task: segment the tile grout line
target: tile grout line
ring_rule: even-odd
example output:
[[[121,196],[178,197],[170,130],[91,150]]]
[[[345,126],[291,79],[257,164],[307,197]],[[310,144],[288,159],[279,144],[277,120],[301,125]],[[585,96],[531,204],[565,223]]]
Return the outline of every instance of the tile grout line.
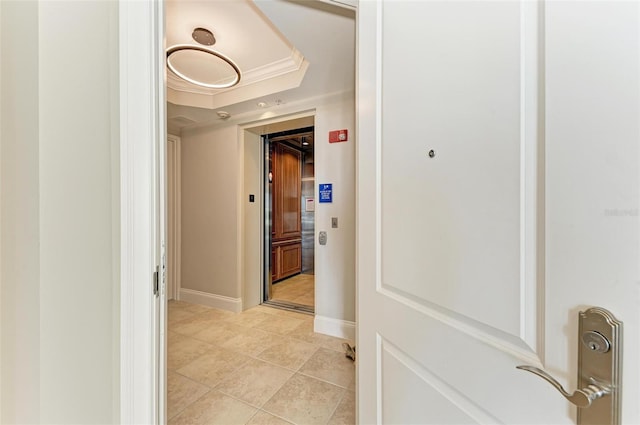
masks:
[[[212,391],[213,391],[213,389],[207,386],[209,390],[205,392],[205,393],[195,400],[185,406],[179,411],[171,417],[167,417],[168,422],[169,421],[177,417],[182,413],[188,408],[196,403],[203,398]]]
[[[308,378],[311,378],[334,386],[341,389],[348,391],[352,391],[347,386],[343,386],[315,376],[310,375],[306,373],[299,371],[295,373],[297,373]]]
[[[270,415],[278,418],[288,423],[295,425],[304,425],[302,424],[297,424],[297,423],[283,417],[279,415],[261,408],[260,407],[259,411],[266,413]]]
[[[341,404],[349,394],[351,382],[343,386],[325,379],[310,375],[301,371],[306,364],[322,349],[334,352],[343,353],[341,349],[334,348],[334,343],[345,342],[345,339],[328,336],[326,343],[309,342],[306,338],[307,330],[300,337],[292,334],[307,325],[313,320],[308,318],[300,318],[268,311],[270,308],[262,306],[254,311],[264,313],[264,317],[256,319],[245,319],[250,325],[236,323],[242,312],[228,317],[210,319],[215,323],[208,324],[202,329],[190,335],[182,334],[171,329],[177,325],[191,321],[197,322],[198,318],[218,309],[209,309],[198,313],[187,311],[183,305],[175,305],[173,309],[184,309],[191,315],[169,325],[169,331],[183,338],[188,338],[210,347],[203,353],[180,368],[186,367],[210,353],[214,348],[238,354],[246,357],[245,361],[232,368],[225,379],[221,379],[213,387],[180,373],[175,369],[168,370],[185,379],[203,387],[207,390],[204,394],[175,413],[171,418],[175,418],[213,391],[240,402],[256,410],[247,421],[250,422],[260,411],[290,423],[290,420],[269,411],[264,408],[289,381],[297,376],[303,377],[327,384],[341,390],[341,394],[337,402],[331,410],[326,423],[332,419]],[[261,404],[254,404],[219,389],[221,385],[242,368],[251,359],[291,372],[291,376],[281,384],[274,388],[273,394]],[[265,335],[268,341],[277,340],[265,347],[256,346],[262,350],[251,354],[247,353],[240,348],[226,347],[218,343],[213,343],[195,336],[206,329],[214,327],[224,328],[225,325],[237,326],[240,330],[230,330],[233,336],[226,339],[223,343],[230,341],[237,335],[253,330]],[[272,348],[284,343],[305,344],[314,348],[309,356],[303,356],[301,364],[297,367],[285,366],[263,358],[259,357]],[[295,326],[280,333],[258,327],[267,326],[274,320],[283,324],[294,322]],[[324,337],[326,335],[315,333],[312,327],[308,336],[320,335]],[[245,335],[248,341],[254,339],[254,335]],[[255,337],[258,340],[263,337]]]
[[[326,421],[325,424],[328,424],[331,420],[335,414],[338,409],[340,405],[347,395],[347,391],[349,390],[344,389],[342,395]]]

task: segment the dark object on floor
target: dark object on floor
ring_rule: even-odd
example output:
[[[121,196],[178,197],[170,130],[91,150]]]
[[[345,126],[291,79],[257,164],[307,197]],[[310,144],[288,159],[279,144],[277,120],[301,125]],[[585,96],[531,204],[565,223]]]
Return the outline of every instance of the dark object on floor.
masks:
[[[343,343],[342,346],[344,348],[345,352],[345,356],[349,358],[354,361],[355,361],[356,357],[356,350],[355,346],[351,346],[351,345],[347,343]]]

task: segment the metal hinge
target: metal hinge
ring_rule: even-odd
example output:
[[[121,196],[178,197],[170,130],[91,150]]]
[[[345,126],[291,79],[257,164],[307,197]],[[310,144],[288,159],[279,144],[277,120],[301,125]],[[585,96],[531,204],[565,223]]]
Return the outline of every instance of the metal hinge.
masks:
[[[153,294],[156,296],[160,295],[159,294],[159,266],[156,266],[156,270],[154,271],[153,280]]]

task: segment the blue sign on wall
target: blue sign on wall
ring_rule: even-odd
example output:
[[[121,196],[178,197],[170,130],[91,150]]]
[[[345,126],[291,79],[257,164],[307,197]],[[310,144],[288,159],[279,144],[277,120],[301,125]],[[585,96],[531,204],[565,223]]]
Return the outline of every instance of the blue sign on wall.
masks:
[[[319,202],[322,203],[332,203],[332,184],[320,184],[319,187]]]

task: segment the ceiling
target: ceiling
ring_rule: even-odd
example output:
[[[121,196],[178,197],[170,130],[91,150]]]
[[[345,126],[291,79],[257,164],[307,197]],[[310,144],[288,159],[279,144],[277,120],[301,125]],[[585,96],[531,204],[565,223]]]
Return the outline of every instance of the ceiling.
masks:
[[[353,9],[321,1],[301,0],[214,0],[204,1],[182,0],[168,0],[166,11],[166,45],[183,44],[197,44],[190,36],[194,28],[201,27],[211,30],[216,38],[213,48],[233,60],[242,72],[241,82],[235,87],[227,89],[212,89],[200,87],[184,81],[167,71],[167,120],[170,133],[179,134],[184,127],[219,124],[224,121],[216,113],[222,109],[233,117],[256,115],[270,109],[274,111],[305,99],[354,90],[355,72],[355,14]],[[213,66],[205,53],[184,63],[196,73]],[[259,101],[267,105],[258,106]]]

